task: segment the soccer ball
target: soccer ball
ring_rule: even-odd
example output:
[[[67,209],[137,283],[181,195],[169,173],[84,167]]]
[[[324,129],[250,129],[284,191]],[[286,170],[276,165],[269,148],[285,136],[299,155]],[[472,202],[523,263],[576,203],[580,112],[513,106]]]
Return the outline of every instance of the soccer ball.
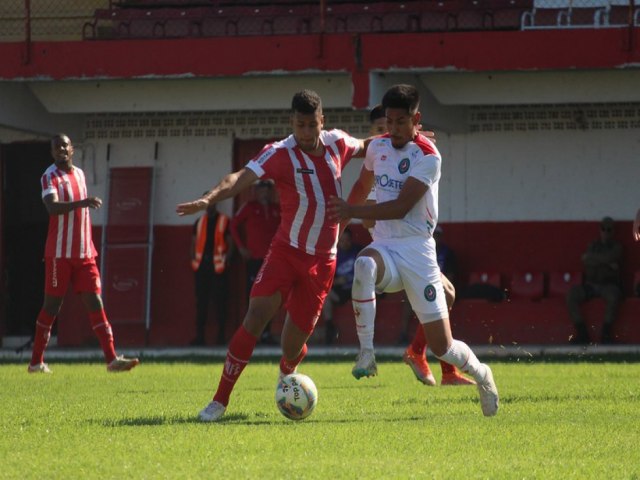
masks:
[[[286,417],[292,420],[301,420],[309,416],[313,411],[317,403],[318,396],[317,389],[313,381],[308,376],[301,374],[293,373],[282,378],[278,383],[275,395],[276,404],[280,412]]]

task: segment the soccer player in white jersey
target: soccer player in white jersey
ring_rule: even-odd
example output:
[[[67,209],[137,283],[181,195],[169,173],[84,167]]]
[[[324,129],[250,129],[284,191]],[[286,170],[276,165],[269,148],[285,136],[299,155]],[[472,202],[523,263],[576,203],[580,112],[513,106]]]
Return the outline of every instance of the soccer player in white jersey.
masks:
[[[361,252],[355,264],[352,297],[357,306],[355,313],[358,329],[362,331],[369,329],[372,337],[376,309],[375,300],[376,291],[393,292],[404,289],[415,313],[424,330],[425,336],[435,356],[471,375],[477,383],[482,411],[486,417],[497,414],[499,399],[491,369],[480,361],[465,343],[452,338],[440,269],[437,264],[435,242],[432,235],[438,221],[438,188],[441,172],[441,156],[433,143],[419,133],[420,116],[418,90],[411,85],[395,85],[385,93],[382,102],[387,120],[388,134],[370,141],[363,166],[347,202],[336,196],[330,199],[329,210],[332,217],[341,221],[351,218],[376,219],[373,242]],[[358,362],[367,363],[374,360],[373,349],[361,349]],[[375,182],[377,204],[373,205],[362,205]]]
[[[31,362],[28,368],[29,373],[52,373],[44,359],[44,352],[48,343],[52,326],[61,307],[69,284],[80,294],[95,333],[99,340],[107,365],[107,370],[111,372],[127,371],[139,364],[139,360],[116,355],[112,330],[102,304],[100,275],[96,263],[97,252],[92,241],[92,230],[89,208],[96,209],[102,206],[101,198],[88,196],[84,173],[81,169],[73,165],[73,145],[67,135],[57,134],[51,141],[51,152],[54,162],[41,177],[42,197],[50,218],[44,258],[45,266],[45,294],[42,308],[37,318]]]
[[[426,357],[427,344],[422,326],[418,325],[413,338],[403,355],[403,360],[411,369],[417,380],[428,386],[436,386],[436,381]],[[454,386],[475,385],[476,382],[462,375],[456,367],[441,360],[440,362],[442,372],[441,385],[446,386]],[[378,104],[370,111],[370,135],[375,136],[387,133],[387,128],[385,111],[382,105]],[[353,376],[358,379],[377,375],[377,366],[375,362],[375,356],[371,356],[367,363],[363,363],[366,358],[361,355],[361,360],[352,369]],[[451,311],[455,298],[455,287],[442,272],[441,277],[443,285],[447,307]],[[365,328],[357,331],[361,346],[369,350],[373,350],[373,333],[371,328]],[[362,223],[374,239],[374,232],[375,220],[363,219]],[[403,321],[411,315],[411,304],[407,302],[406,295],[403,305]],[[367,197],[365,204],[376,204],[375,186]],[[433,132],[420,132],[429,137],[433,137]]]
[[[331,288],[335,272],[338,234],[338,222],[329,218],[326,210],[328,197],[341,195],[341,171],[351,158],[364,151],[364,143],[338,130],[324,131],[321,98],[313,91],[305,90],[294,94],[291,111],[292,135],[283,140],[268,145],[242,169],[228,175],[207,194],[197,200],[177,205],[178,215],[192,214],[205,209],[208,205],[234,196],[260,179],[272,179],[280,197],[281,209],[281,221],[251,291],[248,310],[242,324],[231,339],[218,388],[212,400],[199,414],[200,420],[208,422],[219,420],[225,412],[234,386],[251,357],[256,344],[266,325],[284,305],[288,313],[282,333],[281,344],[283,354],[280,363],[280,375],[292,374],[307,353],[306,342],[313,331],[326,296]]]

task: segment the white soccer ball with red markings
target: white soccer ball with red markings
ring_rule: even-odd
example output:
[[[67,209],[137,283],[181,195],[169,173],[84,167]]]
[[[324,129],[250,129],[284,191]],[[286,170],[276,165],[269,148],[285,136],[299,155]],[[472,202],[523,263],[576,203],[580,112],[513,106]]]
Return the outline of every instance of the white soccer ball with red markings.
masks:
[[[276,404],[280,412],[286,417],[292,420],[301,420],[311,415],[316,406],[318,397],[317,389],[311,378],[305,375],[297,373],[293,373],[282,378],[278,383],[275,395]]]

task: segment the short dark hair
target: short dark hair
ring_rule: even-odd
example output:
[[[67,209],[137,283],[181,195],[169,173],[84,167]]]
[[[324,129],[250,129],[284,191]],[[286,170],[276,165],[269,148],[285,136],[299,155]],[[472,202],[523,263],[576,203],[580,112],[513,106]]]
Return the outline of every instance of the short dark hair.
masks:
[[[297,93],[293,97],[291,107],[292,111],[294,112],[305,114],[314,114],[318,112],[322,113],[322,102],[320,96],[314,91],[305,89]]]
[[[50,144],[52,148],[60,141],[65,141],[69,143],[71,143],[69,136],[64,133],[59,133],[51,137]]]
[[[373,123],[377,120],[385,117],[385,111],[381,103],[372,108],[369,115],[370,123]]]
[[[389,88],[382,99],[382,105],[385,110],[388,108],[398,108],[406,110],[409,114],[414,114],[418,111],[420,99],[418,90],[413,86],[405,84],[398,84]]]

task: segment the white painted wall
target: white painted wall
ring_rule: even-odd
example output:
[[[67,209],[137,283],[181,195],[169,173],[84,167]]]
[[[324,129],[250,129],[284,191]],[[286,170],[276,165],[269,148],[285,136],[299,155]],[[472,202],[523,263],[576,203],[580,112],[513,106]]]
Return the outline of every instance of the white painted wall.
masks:
[[[640,190],[637,185],[640,178],[640,130],[625,130],[521,132],[499,133],[476,133],[460,135],[439,135],[437,142],[444,159],[440,199],[440,217],[442,221],[464,222],[469,221],[534,221],[565,220],[572,221],[597,220],[606,215],[623,220],[630,220],[640,206]]]
[[[196,138],[175,138],[159,140],[158,159],[154,161],[155,142],[151,139],[138,139],[111,141],[101,140],[94,142],[96,152],[95,171],[89,155],[85,155],[86,160],[83,167],[80,155],[76,155],[75,163],[85,170],[90,194],[106,199],[107,173],[109,167],[155,166],[156,172],[154,224],[171,225],[192,224],[193,217],[178,217],[175,213],[175,206],[179,203],[195,199],[216,184],[225,175],[231,171],[232,145],[232,137],[200,137]],[[103,225],[106,209],[92,212],[94,225]],[[232,200],[220,203],[220,210],[228,214],[232,214]],[[110,159],[107,163],[107,144],[111,144]],[[94,171],[96,176],[96,183],[92,182]]]
[[[606,215],[629,220],[640,205],[640,191],[637,186],[640,175],[640,130],[625,130],[482,133],[455,135],[437,134],[437,145],[443,156],[443,173],[440,190],[440,220],[446,222],[589,220],[597,220]],[[193,199],[214,185],[231,170],[232,137],[160,138],[156,168],[155,223],[165,225],[191,224],[192,218],[180,218],[175,213],[175,204]],[[107,164],[106,159],[107,143],[111,143],[111,166],[153,166],[154,142],[151,138],[113,141],[99,140],[94,143],[96,150],[95,185],[91,157],[87,153],[84,167],[92,194],[105,198]],[[355,158],[343,172],[344,193],[348,193],[360,170],[363,161]],[[232,214],[232,201],[225,201],[220,209],[228,214]],[[104,212],[94,212],[94,224],[102,225]],[[79,155],[75,163],[82,165]]]

